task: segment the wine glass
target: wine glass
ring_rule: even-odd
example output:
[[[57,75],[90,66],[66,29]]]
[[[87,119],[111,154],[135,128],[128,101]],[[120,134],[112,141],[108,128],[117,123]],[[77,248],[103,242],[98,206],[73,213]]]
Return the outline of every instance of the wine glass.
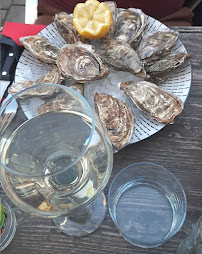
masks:
[[[106,203],[104,195],[102,192],[108,181],[111,173],[113,162],[113,155],[111,143],[105,130],[96,114],[91,108],[86,100],[81,94],[70,88],[62,85],[52,84],[35,85],[14,95],[12,98],[2,105],[0,112],[0,118],[6,114],[6,109],[12,100],[16,100],[19,106],[15,116],[7,127],[5,131],[1,136],[0,151],[0,178],[5,192],[13,203],[26,212],[44,217],[53,218],[56,226],[66,234],[78,236],[89,234],[98,228],[105,217],[106,211]]]

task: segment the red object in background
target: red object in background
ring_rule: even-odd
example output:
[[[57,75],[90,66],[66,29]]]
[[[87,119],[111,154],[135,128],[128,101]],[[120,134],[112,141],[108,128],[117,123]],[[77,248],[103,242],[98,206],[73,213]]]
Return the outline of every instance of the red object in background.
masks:
[[[22,37],[31,35],[35,35],[39,33],[39,32],[47,26],[43,25],[33,25],[20,23],[6,22],[3,29],[2,34],[3,35],[8,37],[14,40],[19,46],[24,46],[19,42],[19,38]]]

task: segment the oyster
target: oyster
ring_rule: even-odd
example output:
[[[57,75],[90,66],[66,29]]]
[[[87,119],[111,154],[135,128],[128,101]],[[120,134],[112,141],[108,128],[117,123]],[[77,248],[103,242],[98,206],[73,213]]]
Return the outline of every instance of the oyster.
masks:
[[[69,86],[71,88],[75,90],[81,94],[83,97],[84,95],[84,84],[81,83],[77,83],[77,82]]]
[[[80,106],[79,102],[73,99],[73,97],[67,94],[59,94],[55,99],[50,102],[47,102],[41,105],[37,108],[38,113],[41,114],[42,114],[53,111],[74,111],[80,108]]]
[[[57,60],[57,65],[59,69],[62,73],[65,76],[70,79],[74,79],[82,83],[84,83],[87,81],[95,80],[103,78],[109,74],[109,70],[104,66],[99,56],[95,51],[95,50],[94,46],[81,43],[82,42],[78,42],[74,44],[67,44],[65,45],[61,48],[59,56]]]
[[[62,13],[55,14],[54,20],[57,26],[59,32],[64,39],[68,44],[72,44],[77,42],[79,41],[83,41],[81,42],[86,43],[89,41],[83,37],[80,36],[77,32],[72,22],[73,18],[65,12],[60,12]]]
[[[172,31],[168,30],[155,30],[150,34],[144,37],[141,42],[139,46],[138,51],[140,57],[144,62],[146,65],[150,65],[154,62],[160,59],[161,59],[167,55],[171,52],[172,48],[176,41],[179,35]]]
[[[164,58],[160,60],[155,62],[154,64],[149,66],[146,70],[147,77],[146,78],[147,80],[156,84],[157,84],[164,81],[168,79],[168,78],[172,72],[174,70],[178,68],[183,65],[183,64],[189,60],[190,60],[191,56],[189,53],[185,53],[181,52],[180,53],[174,54],[169,55]]]
[[[8,88],[8,92],[12,95],[14,95],[19,92],[27,88],[29,88],[33,86],[34,86],[34,82],[32,81],[22,81],[24,82],[20,82],[12,83],[12,85]]]
[[[152,83],[144,81],[138,82],[128,81],[130,82],[122,82],[120,87],[130,98],[137,107],[152,118],[156,120],[165,124],[169,124],[174,122],[175,117],[182,112],[183,107],[183,103],[180,99],[173,95],[161,89],[156,85]]]
[[[39,88],[28,90],[18,95],[18,98],[32,97],[37,96],[43,97],[50,96],[55,92],[57,91],[57,88],[53,87],[37,87]],[[13,83],[11,87],[9,87],[8,92],[13,95],[27,88],[29,88],[35,85],[36,85],[36,83],[32,81],[23,81],[25,82],[21,82]]]
[[[52,65],[52,69],[49,71],[42,77],[38,79],[33,83],[38,84],[58,84],[62,83],[62,82],[64,79],[61,74],[61,73],[57,67],[56,65]]]
[[[57,67],[58,66],[53,65],[51,70],[46,73],[43,77],[41,77],[34,81],[26,81],[14,83],[8,88],[9,93],[13,95],[25,89],[33,86],[39,84],[59,84],[64,80],[59,71]],[[46,90],[44,87],[42,94],[40,95],[48,95],[46,94]],[[36,95],[36,91],[34,91],[34,95]],[[30,96],[30,93],[29,94]]]
[[[94,98],[94,100],[95,108],[98,114],[101,121],[106,128],[109,135],[109,137],[112,143],[116,150],[117,151],[124,147],[125,146],[129,143],[134,129],[134,115],[130,107],[116,98],[110,95],[106,94],[101,94],[95,93]]]
[[[100,49],[100,54],[103,61],[106,64],[113,67],[115,70],[126,71],[127,71],[139,77],[144,78],[145,78],[145,72],[143,68],[143,64],[141,60],[135,51],[131,48],[129,44],[121,41],[122,40],[116,39],[112,39],[110,40],[104,41]]]
[[[44,63],[50,63],[48,64],[55,63],[59,53],[59,48],[52,44],[48,39],[43,36],[39,35],[33,35],[35,36],[31,36],[21,37],[19,40],[27,50],[31,52],[37,59]]]
[[[111,26],[109,32],[105,35],[103,39],[108,39],[114,37],[116,24],[117,9],[117,5],[116,2],[112,1],[105,1],[104,3],[108,6],[111,12],[112,17]]]
[[[146,31],[147,26],[146,17],[142,10],[138,9],[130,8],[132,9],[127,9],[119,12],[117,16],[116,28],[115,37],[123,41],[123,42],[127,42],[133,48],[137,48],[142,38]]]

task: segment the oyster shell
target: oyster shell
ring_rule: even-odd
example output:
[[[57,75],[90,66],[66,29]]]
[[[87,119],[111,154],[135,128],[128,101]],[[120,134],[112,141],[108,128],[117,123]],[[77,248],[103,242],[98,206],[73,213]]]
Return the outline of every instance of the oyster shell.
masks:
[[[78,42],[74,44],[67,44],[65,45],[61,48],[59,56],[57,60],[57,65],[59,69],[62,73],[65,76],[70,79],[74,79],[82,83],[84,83],[87,81],[95,80],[103,78],[109,74],[109,70],[104,66],[99,56],[95,51],[95,50],[94,46],[81,43],[82,42]]]
[[[32,97],[37,96],[43,97],[50,96],[55,92],[57,91],[57,88],[53,87],[38,87],[38,88],[30,90],[26,90],[28,91],[21,93],[23,94],[18,95],[18,98]],[[29,88],[35,85],[36,85],[36,83],[32,81],[23,81],[25,82],[21,82],[13,83],[12,86],[9,87],[8,92],[12,95],[13,95],[27,88]]]
[[[47,102],[41,105],[37,108],[38,113],[41,114],[42,114],[53,111],[74,111],[80,108],[80,106],[79,102],[73,99],[70,95],[66,94],[59,94],[55,99],[50,102]]]
[[[104,41],[100,49],[100,54],[103,61],[106,64],[113,67],[116,70],[123,71],[127,71],[139,77],[144,78],[145,78],[145,72],[143,68],[143,64],[141,60],[135,51],[131,48],[129,44],[121,41],[122,40],[116,39],[112,39],[110,40]]]
[[[105,35],[103,39],[108,39],[114,37],[116,24],[117,9],[117,5],[116,2],[112,1],[105,1],[104,3],[108,6],[111,12],[112,17],[111,26],[109,32]]]
[[[134,129],[134,115],[130,107],[126,104],[120,101],[116,98],[110,95],[106,94],[100,94],[96,93],[95,92],[94,99],[95,108],[98,114],[101,121],[106,128],[109,135],[109,137],[112,143],[116,150],[117,151],[119,150],[125,146],[129,143]]]
[[[80,36],[77,32],[72,22],[73,18],[65,12],[60,12],[62,13],[55,14],[54,20],[58,29],[59,32],[64,39],[68,44],[72,44],[77,42],[79,41],[83,41],[81,42],[86,43],[89,41],[83,37]]]
[[[71,88],[75,90],[81,94],[83,97],[84,95],[84,84],[81,83],[77,83],[77,82],[69,86]]]
[[[142,10],[138,9],[130,8],[132,9],[127,9],[119,12],[117,16],[116,28],[115,37],[123,41],[123,42],[127,42],[131,47],[135,49],[139,44],[142,38],[146,31],[147,26],[146,17]]]
[[[150,65],[154,62],[160,59],[161,59],[167,55],[171,52],[172,48],[176,41],[179,35],[172,31],[168,30],[156,30],[151,33],[151,34],[144,36],[139,46],[138,51],[140,57],[144,62],[146,65]]]
[[[24,47],[29,51],[39,60],[44,63],[50,63],[48,64],[55,63],[59,53],[59,48],[52,44],[48,39],[43,36],[39,35],[33,35],[35,36],[31,36],[21,37],[19,40]]]
[[[19,92],[27,88],[29,88],[33,86],[34,86],[34,82],[32,81],[22,81],[24,82],[20,82],[12,83],[12,85],[8,88],[8,92],[12,95],[14,95]]]
[[[52,65],[52,69],[49,71],[42,77],[38,79],[33,83],[38,84],[58,84],[62,83],[62,82],[64,79],[61,74],[61,73],[56,65]]]
[[[169,55],[162,59],[149,66],[146,70],[147,77],[146,78],[147,80],[156,84],[157,84],[166,80],[167,80],[170,75],[173,71],[181,66],[189,60],[190,60],[191,56],[191,54],[187,53],[179,52],[181,53],[173,54]]]
[[[130,82],[122,82],[120,87],[130,98],[135,105],[141,110],[152,118],[156,120],[165,124],[169,124],[174,122],[175,117],[182,112],[183,107],[183,103],[180,99],[173,95],[161,89],[156,85],[152,83],[144,81],[138,82],[128,81]]]
[[[14,83],[9,87],[8,92],[13,95],[27,88],[31,87],[35,85],[44,84],[59,84],[64,80],[56,65],[53,65],[51,70],[47,72],[44,76],[34,81],[25,81]],[[40,93],[38,94],[36,90],[31,91],[27,91],[26,96],[35,96],[40,94],[40,96],[45,96],[50,95],[54,92],[49,93],[47,88],[43,87],[45,88],[40,88]],[[23,97],[25,96],[23,93]]]
[[[8,88],[9,93],[13,95],[25,89],[33,86],[39,84],[59,84],[64,80],[56,65],[53,65],[51,70],[46,73],[43,77],[41,77],[34,81],[26,81],[14,83]],[[42,96],[46,96],[47,94],[46,90],[44,87],[43,90],[39,90],[43,92],[41,93],[40,91],[40,95]],[[36,89],[32,91],[29,91],[28,95],[37,95]]]

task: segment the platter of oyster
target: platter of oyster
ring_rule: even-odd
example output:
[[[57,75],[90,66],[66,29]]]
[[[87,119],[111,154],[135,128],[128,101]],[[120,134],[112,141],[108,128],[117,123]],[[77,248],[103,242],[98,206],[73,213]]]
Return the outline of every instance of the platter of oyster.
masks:
[[[44,29],[36,36],[30,36],[19,38],[25,48],[16,68],[15,81],[10,88],[9,93],[14,94],[25,88],[36,84],[51,83],[56,83],[71,87],[81,93],[96,111],[102,122],[106,127],[116,152],[125,146],[142,140],[149,137],[159,131],[167,124],[173,124],[176,118],[182,111],[191,86],[191,57],[180,40],[177,32],[171,30],[160,22],[151,17],[144,14],[141,10],[132,8],[128,9],[117,9],[115,2],[107,2],[112,14],[112,22],[110,31],[104,38],[94,41],[89,41],[81,37],[74,28],[71,15],[64,13],[55,14],[55,21]],[[41,102],[46,94],[45,90],[40,96]],[[28,117],[33,113],[29,112]]]

